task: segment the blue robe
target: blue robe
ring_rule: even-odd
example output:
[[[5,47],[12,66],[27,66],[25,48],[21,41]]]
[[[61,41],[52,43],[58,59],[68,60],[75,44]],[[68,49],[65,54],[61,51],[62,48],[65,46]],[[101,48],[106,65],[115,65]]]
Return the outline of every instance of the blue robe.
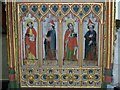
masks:
[[[85,54],[84,59],[87,60],[95,60],[96,58],[96,31],[95,30],[91,31],[90,30],[85,34],[84,39],[85,37]],[[89,37],[92,33],[93,36],[91,38]],[[89,46],[89,43],[92,39],[92,42]]]
[[[45,55],[46,59],[56,59],[56,31],[54,30],[50,30],[49,32],[48,30],[46,37],[50,38],[49,37],[51,38],[51,41],[49,42],[46,38],[44,42],[45,48]]]

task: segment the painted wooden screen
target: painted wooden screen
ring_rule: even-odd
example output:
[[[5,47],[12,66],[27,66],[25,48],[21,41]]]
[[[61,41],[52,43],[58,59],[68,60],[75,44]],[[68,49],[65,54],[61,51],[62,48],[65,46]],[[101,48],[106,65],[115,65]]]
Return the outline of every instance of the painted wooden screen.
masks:
[[[107,83],[111,83],[112,79],[110,73],[111,69],[111,65],[113,57],[113,51],[114,19],[114,2],[88,2],[83,3],[78,1],[72,2],[68,0],[68,2],[60,1],[48,1],[46,2],[41,0],[41,2],[15,2],[7,4],[7,11],[8,16],[7,18],[8,22],[8,27],[9,57],[9,62],[8,62],[10,69],[10,81],[15,81],[18,87],[71,87],[86,88],[100,88],[103,84]]]

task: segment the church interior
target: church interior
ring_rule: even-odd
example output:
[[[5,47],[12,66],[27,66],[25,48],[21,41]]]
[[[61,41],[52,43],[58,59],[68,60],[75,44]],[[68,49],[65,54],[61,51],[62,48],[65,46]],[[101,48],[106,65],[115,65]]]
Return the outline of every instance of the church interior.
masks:
[[[80,46],[82,48],[79,48],[79,45],[75,47],[78,47],[78,51],[74,52],[76,56],[77,57],[71,55],[74,55],[70,53],[74,53],[68,49],[69,47],[69,43],[67,48],[68,50],[68,54],[66,51],[66,54],[62,56],[62,54],[60,54],[60,57],[58,52],[60,52],[65,53],[63,49],[58,49],[58,48],[63,46],[64,44],[64,42],[61,44],[60,45],[59,40],[60,40],[61,43],[62,41],[60,38],[58,41],[54,42],[57,43],[54,47],[61,51],[55,51],[57,52],[56,56],[54,51],[49,53],[50,52],[46,52],[47,49],[45,48],[48,46],[44,46],[47,42],[43,44],[44,49],[45,47],[44,54],[40,55],[36,53],[35,53],[29,57],[25,58],[22,68],[26,67],[24,65],[28,65],[25,63],[31,63],[26,60],[28,58],[36,59],[35,63],[40,63],[41,66],[43,63],[43,67],[41,68],[45,68],[51,64],[52,63],[53,63],[52,66],[56,65],[56,67],[52,67],[53,69],[56,68],[58,68],[57,65],[60,65],[60,67],[65,68],[70,65],[74,63],[72,69],[76,68],[78,63],[80,63],[78,66],[82,66],[80,67],[81,71],[80,72],[74,71],[76,76],[75,75],[76,79],[78,76],[77,75],[81,74],[80,76],[81,78],[83,74],[80,73],[85,72],[84,68],[88,67],[90,73],[94,72],[95,73],[100,72],[96,70],[97,65],[102,65],[99,67],[104,67],[104,61],[102,64],[96,61],[97,62],[91,61],[87,61],[83,62],[83,67],[80,60],[78,62],[76,58],[82,57],[80,54],[80,57],[78,53],[77,55],[76,52],[81,54],[84,56],[81,51],[85,48],[85,50],[87,46],[84,45],[84,44]],[[15,77],[11,75],[14,73],[14,71],[12,71],[9,65],[10,62],[9,59],[13,54],[9,54],[12,48],[10,45],[10,40],[13,40],[8,38],[12,37],[8,35],[10,35],[10,29],[8,27],[7,22],[9,22],[11,16],[6,14],[10,13],[6,7],[7,6],[6,2],[1,2],[0,0],[0,42],[1,40],[0,47],[0,67],[1,65],[0,72],[0,89],[3,90],[9,90],[10,87],[19,89],[17,88],[21,87],[19,85],[14,83],[12,80]],[[115,27],[113,31],[114,31],[113,36],[114,36],[113,45],[110,44],[111,45],[110,48],[113,48],[111,52],[113,52],[113,56],[111,56],[107,55],[111,58],[112,57],[110,67],[110,71],[105,69],[101,70],[100,73],[104,72],[104,75],[100,77],[99,77],[102,83],[100,86],[97,87],[101,88],[105,88],[109,90],[120,90],[120,59],[120,13],[119,8],[120,10],[120,1],[116,3],[115,4],[116,7],[114,7],[115,13],[114,11],[115,22],[113,18],[112,20],[114,21],[114,27]],[[57,78],[56,81],[56,83],[52,84],[51,84],[54,76],[52,76],[53,71],[52,70],[50,71],[49,69],[48,73],[43,74],[43,77],[40,75],[43,81],[44,83],[42,83],[42,81],[40,82],[41,84],[40,85],[43,86],[42,89],[46,85],[50,86],[50,87],[54,88],[54,86],[59,87],[59,85],[64,86],[64,85],[61,81],[62,79],[60,79],[60,85],[59,83],[57,86]],[[64,81],[64,77],[66,78],[70,78],[68,85],[71,85],[73,89],[75,84],[77,86],[77,78],[74,84],[69,84],[74,82],[71,81],[73,71],[72,70],[68,72],[69,74],[68,76],[64,76],[66,74],[61,68],[61,72],[65,73],[64,74],[64,75],[61,74],[60,78],[63,76],[63,81]],[[54,30],[54,25],[56,31],[60,24],[56,22],[58,20],[53,18],[54,22],[50,21],[50,25],[51,23]],[[56,32],[56,37],[50,37],[56,40],[59,35],[63,36],[62,35],[61,33],[66,34],[66,32],[62,32],[59,30],[60,31]],[[84,74],[84,79],[82,77],[82,81],[80,78],[80,82],[84,81],[85,78],[89,78],[90,81],[93,77],[92,74],[90,74],[91,76],[85,76],[87,74]],[[102,49],[100,49],[99,48],[102,48],[102,46],[99,46],[98,50],[96,51],[98,51],[97,55],[103,58],[101,52]],[[47,19],[45,18],[43,18],[43,20],[41,18],[42,25],[45,27]],[[21,80],[15,79],[20,83],[23,88],[26,87],[22,81],[22,78],[20,77]],[[76,29],[75,33],[76,32],[79,34],[74,33],[73,37],[81,37]],[[34,21],[33,24],[35,28],[31,30],[37,29],[37,25],[39,24],[35,23],[38,21]],[[37,62],[38,59],[39,61],[39,57],[42,58],[40,57],[43,55],[44,59],[43,57],[42,60],[45,62]],[[44,77],[51,80],[50,81],[49,84],[45,84],[46,83]],[[59,72],[59,69],[54,71],[56,76],[55,75],[56,78],[60,75],[56,74]],[[90,24],[86,22],[87,18],[86,16],[83,26],[83,30],[84,29],[84,25]],[[47,17],[50,17],[46,15],[48,11],[47,10],[45,15],[44,12],[44,11],[46,8],[43,9],[43,14],[40,14]],[[96,86],[93,86],[97,84],[96,82],[94,85],[90,84],[91,90],[94,88],[96,88]],[[57,14],[59,15],[61,14],[62,15],[64,14],[64,10],[66,10],[67,4],[64,8],[63,6],[63,13]],[[74,29],[75,28],[80,28],[76,25],[78,25],[77,21],[74,21],[75,25]],[[67,57],[67,59],[70,59],[73,58],[70,63],[69,64],[69,60],[67,62],[64,57]],[[16,71],[15,72],[17,72],[16,77],[19,77],[19,73],[23,72],[22,71],[22,69],[19,70],[21,70],[20,72]],[[99,40],[100,35],[99,35],[98,39],[97,39],[101,45],[102,39],[101,37]],[[35,73],[31,74],[31,79],[29,75],[28,77],[29,80],[30,78],[31,82],[29,83],[34,83],[32,81],[32,75]],[[37,50],[37,46],[35,47],[34,47],[36,43],[32,44],[30,44],[31,46]],[[80,83],[78,86],[81,85],[82,89],[87,87]],[[70,18],[66,16],[66,17],[62,19],[61,18],[59,22],[62,20],[66,21],[66,18]],[[23,17],[25,16],[27,11],[24,13],[25,8],[24,10],[23,8]],[[46,41],[49,36],[49,33],[47,33],[46,37],[45,35]],[[43,50],[41,46],[39,50],[38,51],[40,54],[42,50]],[[72,28],[72,20],[69,26],[68,24],[68,30],[71,25]],[[91,57],[86,59],[91,59],[92,52],[87,56],[91,55],[89,56]],[[21,66],[19,67],[18,68],[16,64],[15,67],[16,70],[20,68],[21,68]],[[59,57],[62,61],[61,55],[63,58],[63,62],[59,61]],[[88,65],[95,66],[90,69]],[[86,51],[82,52],[85,53],[85,58],[87,54],[87,52]],[[87,16],[92,18],[92,14],[91,14]],[[43,70],[41,69],[40,73],[41,72],[45,72],[44,69]],[[67,30],[67,26],[63,28],[63,29]],[[37,40],[42,42],[42,40],[40,39],[35,39]],[[32,84],[30,84],[31,86],[33,85],[33,88],[38,86],[35,86]],[[72,57],[75,57],[76,61],[74,62],[73,60],[75,59]],[[94,23],[94,21],[90,21],[90,23]],[[96,78],[98,77],[97,75],[99,74],[95,74]],[[45,76],[46,74],[50,74],[46,77]],[[69,16],[72,17],[76,16],[75,15],[75,13],[73,16]],[[82,39],[78,38],[79,39],[75,39],[78,40],[80,39],[82,42]],[[40,44],[41,45],[39,41],[37,44],[39,45]],[[94,81],[97,82],[97,78],[96,80],[95,78]],[[34,8],[33,11],[38,9]],[[44,33],[45,29],[42,28]],[[35,51],[34,50],[32,51],[31,49],[31,53]],[[63,23],[63,26],[67,24]],[[100,33],[102,35],[101,33],[97,31],[96,33]],[[94,48],[92,48],[92,51],[94,51]],[[40,28],[42,27],[41,26],[39,27],[38,25],[38,28]],[[52,59],[57,59],[55,60],[52,61]],[[28,71],[32,73],[32,68],[31,71]],[[36,75],[34,78],[39,76]],[[100,24],[101,26],[105,24]],[[42,37],[40,33],[40,38]],[[74,43],[80,43],[78,42],[80,41],[76,42]],[[47,61],[47,59],[51,59],[50,60]],[[28,5],[30,8],[29,4],[25,4]],[[75,8],[76,12],[78,11]],[[55,26],[57,23],[58,26]],[[66,86],[65,88],[67,88],[67,83]],[[30,17],[29,15],[28,13],[28,17]],[[59,17],[61,16],[57,16],[55,17]],[[24,25],[23,23],[23,27],[24,29]],[[108,36],[111,34],[107,34]],[[16,36],[12,38],[16,38]],[[64,41],[66,39],[63,39],[63,41]],[[28,39],[28,43],[30,43],[29,41]],[[18,51],[16,49],[16,51],[14,53]],[[47,69],[51,68],[51,67],[47,67],[49,68]],[[16,15],[19,14],[18,12]],[[16,23],[11,22],[14,24]],[[106,55],[105,53],[103,56]],[[102,78],[107,77],[104,79]],[[27,85],[30,87],[29,84]],[[101,4],[100,4],[101,6],[103,5]],[[57,9],[58,8],[54,9],[57,10]],[[70,14],[72,12],[71,10]],[[34,14],[35,13],[31,14],[34,15]],[[55,16],[52,14],[51,14],[51,15]],[[11,27],[10,24],[9,27]],[[16,25],[15,29],[17,27]],[[35,36],[37,35],[35,34],[34,34]],[[83,42],[86,43],[86,41]],[[71,56],[71,57],[69,56],[70,54]],[[99,57],[96,58],[99,59]],[[91,84],[92,82],[92,81],[90,82]],[[39,89],[40,88],[39,86],[38,84]],[[58,5],[60,8],[59,4]],[[42,6],[45,7],[47,6]],[[51,5],[50,8],[52,7]],[[116,9],[117,6],[117,11]],[[52,13],[52,8],[51,11]],[[99,9],[94,9],[97,10]],[[22,13],[21,16],[22,18]],[[116,16],[117,13],[117,18]],[[80,19],[75,19],[78,20]],[[62,23],[61,26],[62,28]],[[97,23],[96,26],[98,25]],[[108,28],[111,29],[113,28]],[[16,30],[15,33],[17,32]],[[100,50],[100,54],[99,51],[99,50]],[[108,53],[109,55],[109,50]],[[24,57],[24,52],[23,55]],[[47,56],[48,53],[49,55]],[[29,70],[29,65],[28,68]],[[65,83],[67,82],[66,80]],[[36,24],[36,28],[35,26]],[[109,43],[108,46],[109,47]],[[53,54],[53,58],[52,56]],[[93,68],[93,72],[92,70]]]

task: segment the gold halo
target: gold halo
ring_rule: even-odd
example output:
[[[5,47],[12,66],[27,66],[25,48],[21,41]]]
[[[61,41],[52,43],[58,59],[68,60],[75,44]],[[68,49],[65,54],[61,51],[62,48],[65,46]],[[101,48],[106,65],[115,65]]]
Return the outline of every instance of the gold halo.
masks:
[[[33,20],[29,19],[27,19],[26,22],[26,27],[28,23],[32,22],[33,24]]]
[[[67,24],[72,23],[74,27],[74,20],[73,19],[69,19],[67,20],[66,21],[66,25],[69,25]]]

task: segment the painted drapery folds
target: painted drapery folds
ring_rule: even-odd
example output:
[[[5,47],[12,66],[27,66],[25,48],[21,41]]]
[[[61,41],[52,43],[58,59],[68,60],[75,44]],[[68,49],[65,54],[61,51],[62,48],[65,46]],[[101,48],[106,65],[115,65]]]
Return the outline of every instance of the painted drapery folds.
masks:
[[[86,60],[96,60],[96,31],[94,30],[94,23],[91,22],[91,20],[89,19],[89,22],[88,22],[88,29],[89,29],[89,31],[87,31],[84,37],[85,38],[85,56],[84,59],[86,59]],[[93,25],[92,25],[93,24]]]
[[[28,28],[25,35],[25,54],[26,52],[25,57],[27,59],[35,59],[36,57],[36,31],[33,27],[33,23],[34,22],[31,21],[27,22],[27,24]]]
[[[39,3],[31,2],[32,3],[26,2],[14,2],[11,7],[9,2],[7,11],[10,8],[15,8],[15,12],[13,13],[14,17],[13,21],[15,32],[9,34],[9,38],[11,35],[16,35],[12,39],[14,43],[13,45],[14,51],[13,55],[16,63],[10,62],[10,66],[11,65],[15,64],[16,76],[15,74],[16,83],[20,83],[20,87],[68,87],[89,88],[93,87],[96,88],[100,88],[104,81],[103,76],[104,78],[104,68],[109,68],[111,63],[111,55],[112,51],[110,47],[112,47],[113,39],[113,35],[110,27],[113,27],[112,21],[114,21],[114,15],[110,17],[106,17],[109,15],[112,15],[113,9],[111,9],[115,7],[110,8],[113,3],[101,2],[82,3],[80,2],[70,3],[68,0],[68,3],[64,2],[55,3],[55,2],[44,2],[37,2]],[[107,53],[106,50],[111,51],[110,53]],[[9,52],[12,52],[11,48]],[[106,8],[107,11],[103,10]],[[110,7],[105,7],[108,5]],[[10,23],[8,23],[11,28]],[[110,42],[110,38],[112,39]],[[9,30],[12,31],[12,29]]]
[[[84,64],[88,66],[88,65],[90,66],[94,66],[92,65],[96,66],[99,65],[100,59],[99,55],[100,53],[100,48],[101,42],[99,38],[101,38],[102,32],[101,25],[101,21],[100,23],[99,17],[97,17],[94,13],[90,13],[87,17],[84,18],[83,27],[83,36],[84,40],[83,43],[84,41],[83,46],[83,60]]]
[[[55,25],[53,20],[51,20],[49,24],[48,29],[49,29],[45,37],[44,43],[45,47],[44,45],[45,49],[45,59],[51,60],[52,59],[56,59],[56,36]]]
[[[21,28],[20,34],[21,38],[20,39],[21,43],[20,47],[21,45],[21,58],[23,58],[23,64],[25,64],[29,61],[36,62],[34,61],[38,60],[38,25],[34,17],[31,16],[31,14],[27,14],[25,17],[21,17],[20,24],[20,30]]]
[[[63,43],[64,50],[62,51],[64,51],[63,60],[63,64],[65,65],[69,65],[71,64],[66,62],[75,62],[73,61],[77,62],[78,60],[78,56],[77,58],[78,54],[78,26],[75,26],[76,23],[76,25],[79,23],[75,22],[74,18],[75,20],[75,17],[71,14],[67,14],[69,15],[65,18],[65,24],[62,25],[66,25],[66,29],[65,27],[63,34],[64,32],[63,37],[63,41],[64,45]],[[73,18],[71,17],[73,16]],[[72,18],[69,18],[70,17]]]
[[[72,23],[69,23],[67,24],[68,28],[65,32],[64,41],[64,58],[67,60],[77,60],[76,58],[76,54],[77,42],[77,38],[76,40],[77,35],[78,34],[74,33],[74,27]],[[72,43],[71,44],[71,42],[72,42]]]
[[[41,21],[41,26],[43,29],[41,37],[42,37],[42,56],[43,60],[42,58],[43,62],[43,65],[57,65],[58,63],[58,55],[59,57],[58,50],[59,46],[57,45],[59,45],[58,36],[59,32],[58,34],[59,29],[58,26],[58,22],[55,16],[53,15],[52,15],[49,11],[43,19],[43,21]]]

